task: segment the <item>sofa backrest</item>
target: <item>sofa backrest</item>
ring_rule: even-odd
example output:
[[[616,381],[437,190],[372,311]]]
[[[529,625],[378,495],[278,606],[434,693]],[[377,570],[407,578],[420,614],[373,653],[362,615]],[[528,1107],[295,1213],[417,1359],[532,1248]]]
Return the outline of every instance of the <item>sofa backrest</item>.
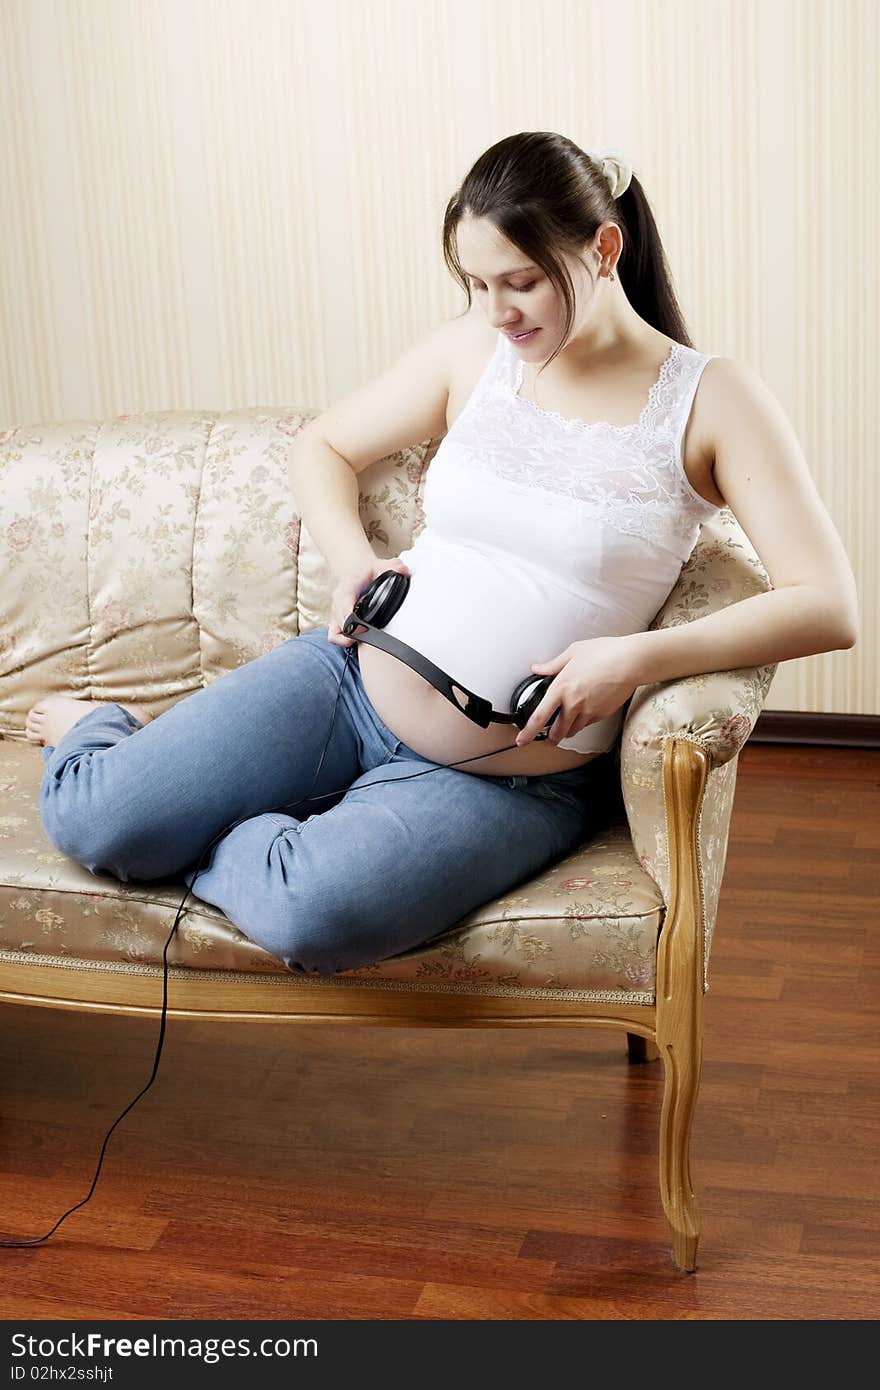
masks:
[[[315,411],[257,408],[229,412],[173,411],[20,426],[0,432],[0,733],[22,739],[27,710],[40,695],[62,693],[85,699],[137,701],[160,713],[179,699],[300,632],[327,622],[334,576],[298,516],[285,462],[290,442]],[[392,557],[409,545],[424,523],[421,495],[438,439],[381,459],[360,474],[361,521],[378,556]],[[676,600],[677,585],[655,623]]]
[[[40,695],[62,693],[85,699],[139,701],[161,711],[213,679],[295,635],[328,620],[332,573],[297,515],[285,464],[292,437],[316,411],[257,409],[230,412],[174,411],[20,426],[0,432],[0,733],[22,738],[27,710]],[[426,462],[437,446],[428,443],[378,462],[361,475],[363,525],[378,555],[392,556],[408,544],[421,515],[420,499]]]

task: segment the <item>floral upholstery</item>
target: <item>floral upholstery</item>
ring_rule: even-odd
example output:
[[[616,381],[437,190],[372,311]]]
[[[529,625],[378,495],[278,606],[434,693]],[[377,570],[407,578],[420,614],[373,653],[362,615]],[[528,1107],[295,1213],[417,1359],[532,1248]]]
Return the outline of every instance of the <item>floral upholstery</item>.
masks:
[[[288,638],[328,621],[332,573],[296,513],[285,461],[289,442],[314,411],[255,409],[233,412],[180,411],[31,425],[0,432],[0,544],[4,575],[0,603],[0,966],[4,973],[21,960],[134,973],[161,973],[163,947],[186,887],[182,880],[126,884],[92,874],[56,850],[42,831],[38,810],[43,758],[23,733],[27,709],[45,693],[145,704],[154,714]],[[662,767],[664,743],[672,736],[696,741],[707,753],[710,768],[698,833],[707,960],[717,911],[738,758],[764,702],[775,666],[683,678],[637,689],[629,704],[619,742],[620,787],[609,798],[607,826],[577,850],[418,948],[335,978],[352,985],[643,1004],[654,1001],[656,941],[664,916],[669,870]],[[771,586],[763,566],[728,508],[708,524],[652,627],[683,623]],[[422,491],[437,440],[380,460],[360,475],[362,525],[378,555],[396,556],[423,526]],[[168,961],[179,969],[242,973],[283,981],[287,967],[245,938],[217,909],[190,895]]]

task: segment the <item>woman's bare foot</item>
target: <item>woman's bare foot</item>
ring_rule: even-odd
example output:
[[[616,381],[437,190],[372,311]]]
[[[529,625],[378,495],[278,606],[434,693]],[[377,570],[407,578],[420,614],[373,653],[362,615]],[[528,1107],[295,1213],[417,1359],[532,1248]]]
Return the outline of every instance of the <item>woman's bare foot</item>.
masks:
[[[110,702],[89,701],[51,694],[36,702],[29,710],[26,719],[26,737],[31,743],[54,747],[71,727],[93,709],[107,706]],[[148,723],[153,717],[143,706],[125,703],[121,706],[144,724]]]

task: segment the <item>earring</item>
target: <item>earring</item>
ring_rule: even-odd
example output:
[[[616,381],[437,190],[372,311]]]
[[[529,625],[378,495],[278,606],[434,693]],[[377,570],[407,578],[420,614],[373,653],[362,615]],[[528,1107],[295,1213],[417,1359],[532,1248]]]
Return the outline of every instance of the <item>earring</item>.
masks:
[[[613,282],[616,278],[614,273],[613,270],[609,271],[609,275],[608,276],[609,280]]]

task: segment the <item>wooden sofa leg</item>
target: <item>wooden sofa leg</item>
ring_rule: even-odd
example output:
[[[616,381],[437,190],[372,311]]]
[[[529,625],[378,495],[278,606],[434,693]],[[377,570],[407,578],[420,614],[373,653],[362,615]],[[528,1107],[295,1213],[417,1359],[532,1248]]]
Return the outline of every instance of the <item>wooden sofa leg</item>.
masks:
[[[659,1165],[661,1200],[673,1235],[672,1258],[678,1269],[694,1271],[700,1232],[700,1213],[690,1174],[690,1139],[701,1074],[703,1034],[704,937],[698,830],[701,805],[709,773],[708,754],[690,740],[671,738],[664,746],[663,779],[669,853],[669,884],[666,914],[658,943],[656,993],[656,1038],[664,1064],[664,1092],[661,1112]]]
[[[700,1078],[700,1056],[687,1049],[680,1051],[671,1044],[664,1051],[665,1082],[660,1125],[660,1184],[662,1204],[673,1235],[673,1262],[682,1270],[690,1272],[696,1268],[696,1257],[700,1231],[700,1213],[690,1174],[690,1140]]]
[[[655,1043],[639,1034],[627,1033],[628,1060],[630,1064],[644,1063],[657,1060],[660,1056],[659,1050]]]

